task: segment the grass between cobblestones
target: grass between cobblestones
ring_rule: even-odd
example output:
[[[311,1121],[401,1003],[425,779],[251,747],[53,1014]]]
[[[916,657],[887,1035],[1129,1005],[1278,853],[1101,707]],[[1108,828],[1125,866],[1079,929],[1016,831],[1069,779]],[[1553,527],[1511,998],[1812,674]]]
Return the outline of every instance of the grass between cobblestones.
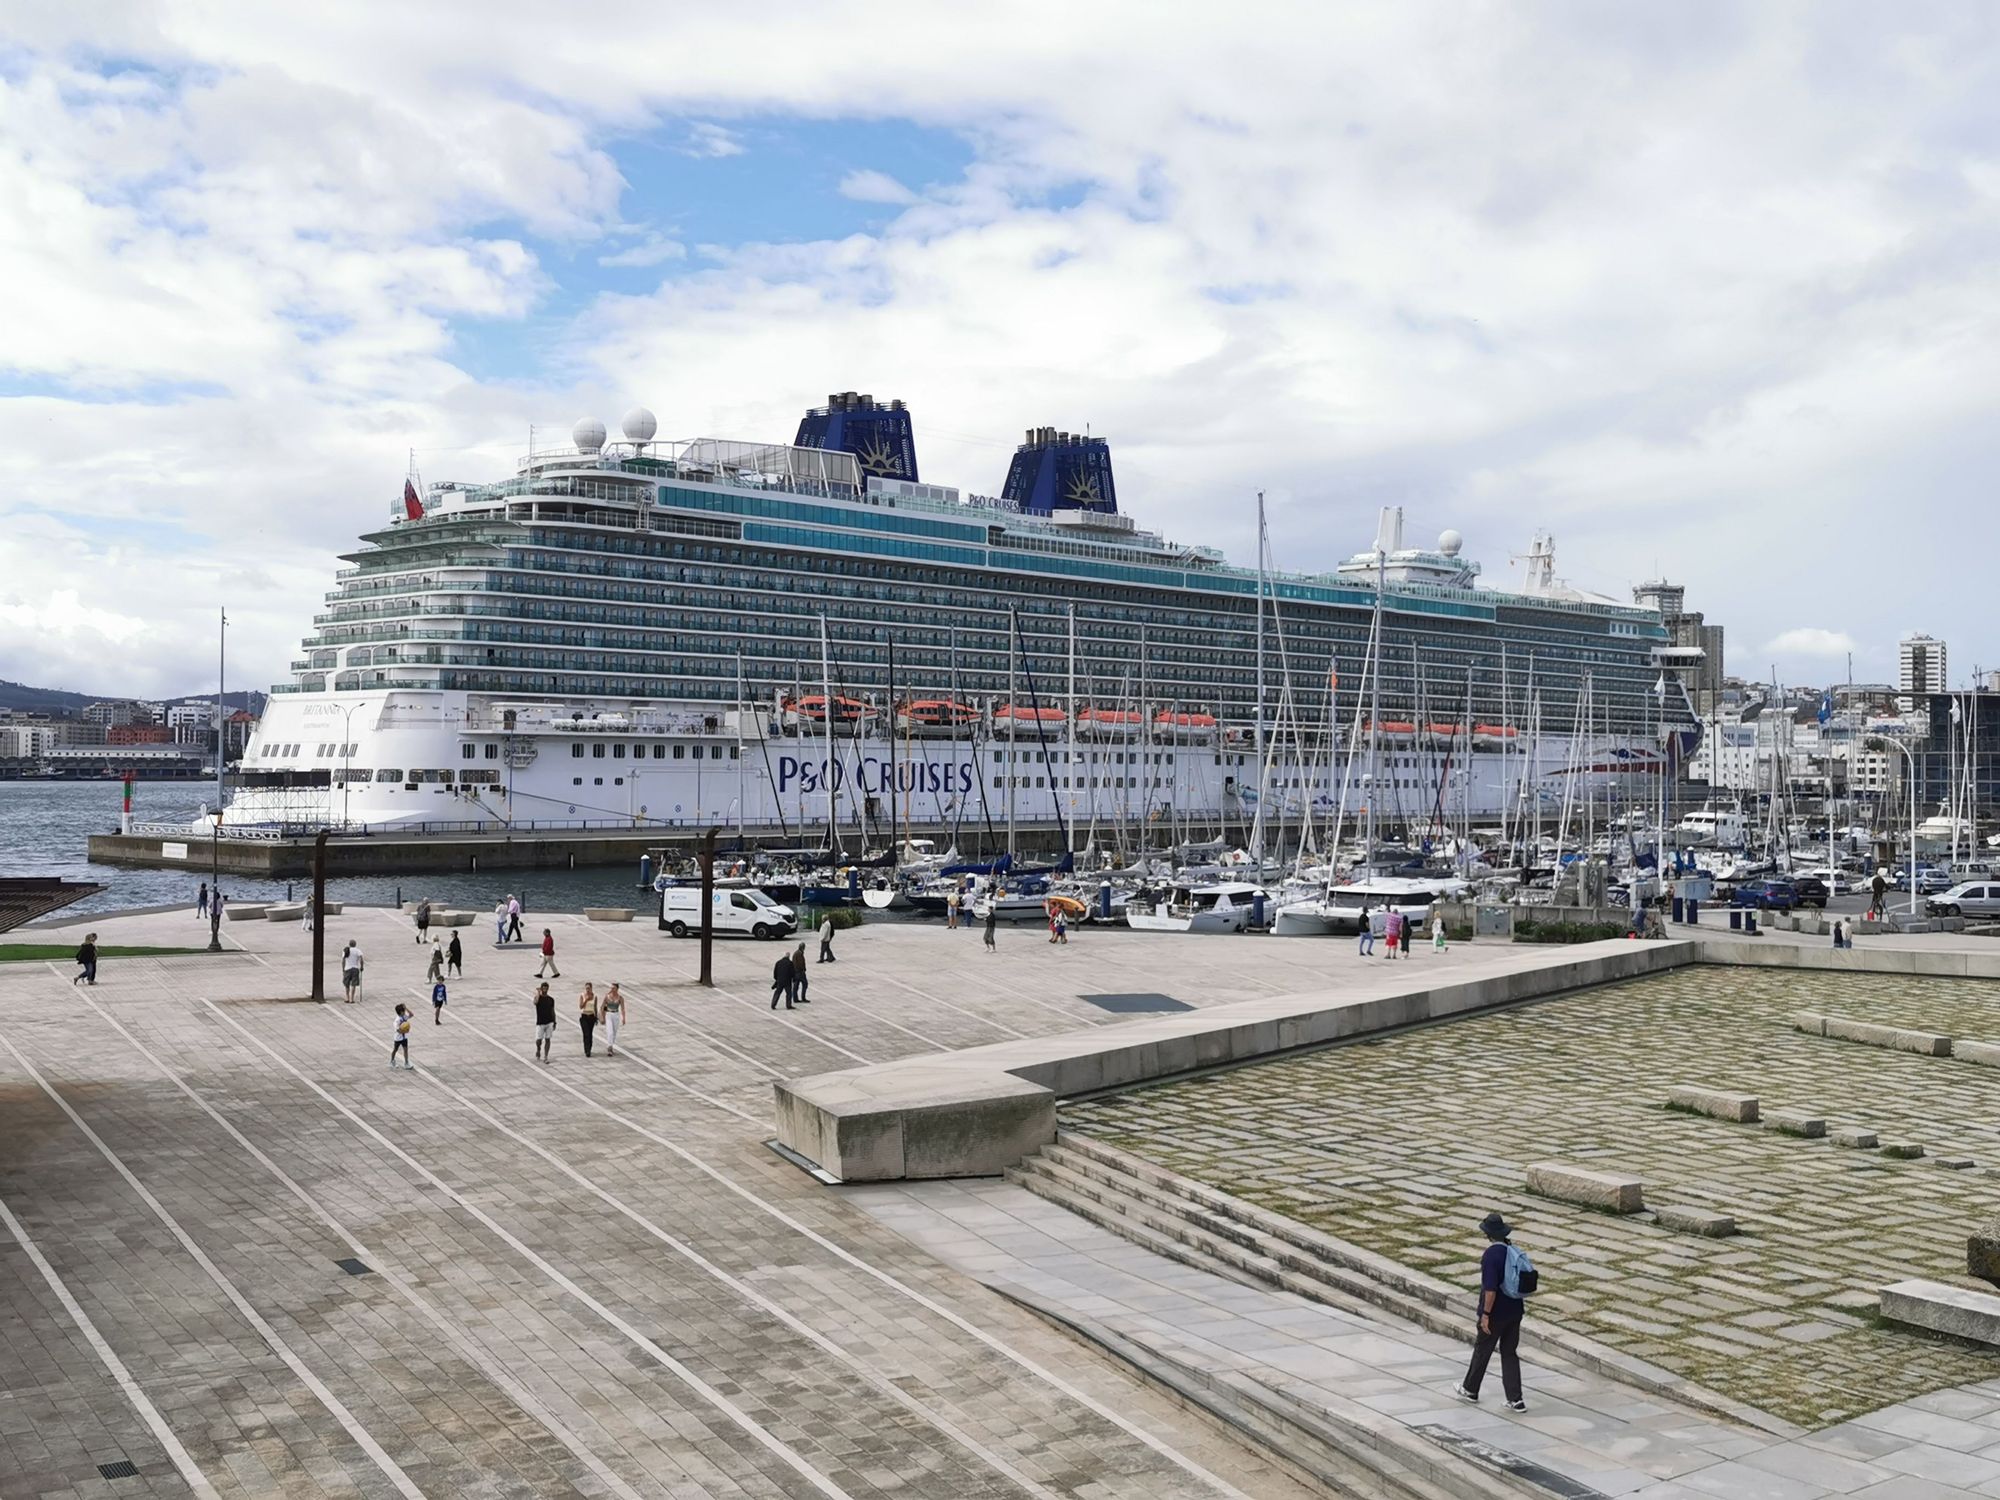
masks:
[[[1932,1390],[2000,1376],[2000,1351],[1925,1338],[1874,1318],[1878,1288],[1905,1277],[1963,1280],[1966,1235],[2000,1211],[2000,1076],[1970,1063],[1862,1047],[1790,1031],[1787,1015],[1804,1007],[1968,1039],[2000,1040],[2000,983],[1703,967],[1066,1108],[1063,1124],[1446,1280],[1476,1286],[1480,1216],[1500,1208],[1543,1272],[1533,1312],[1806,1427],[1827,1425]],[[1649,1204],[1683,1204],[1735,1215],[1740,1236],[1712,1241],[1527,1195],[1526,1166],[1549,1158],[1642,1177]],[[1799,1109],[1977,1163],[1965,1172],[1661,1107],[1675,1083],[1758,1094],[1766,1110]]]

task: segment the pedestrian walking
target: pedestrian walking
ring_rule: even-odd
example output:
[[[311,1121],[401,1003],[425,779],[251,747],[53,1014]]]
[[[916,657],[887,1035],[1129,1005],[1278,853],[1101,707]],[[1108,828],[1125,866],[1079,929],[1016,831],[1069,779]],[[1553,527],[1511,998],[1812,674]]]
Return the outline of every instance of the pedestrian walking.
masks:
[[[955,930],[959,925],[959,921],[961,901],[961,892],[959,888],[955,888],[947,894],[946,902],[947,930]]]
[[[305,902],[302,917],[304,930],[310,932],[315,929],[317,913],[319,903],[316,894],[309,894]]]
[[[832,948],[835,925],[833,915],[830,910],[823,917],[819,927],[819,950],[818,963],[830,963],[835,961]]]
[[[1385,912],[1384,920],[1385,958],[1392,960],[1397,957],[1397,951],[1403,935],[1404,917],[1400,911],[1392,907]]]
[[[343,985],[346,1003],[351,1004],[357,1003],[361,991],[365,961],[362,951],[357,941],[350,941],[342,953]]]
[[[1058,908],[1051,902],[1045,909],[1049,936],[1048,941],[1052,946],[1058,942],[1057,927],[1059,917]]]
[[[1364,899],[1359,915],[1358,956],[1372,956],[1375,939],[1373,921],[1368,904]]]
[[[1888,886],[1886,870],[1878,869],[1870,882],[1871,902],[1868,915],[1871,920],[1880,920],[1883,914]]]
[[[441,978],[433,984],[431,996],[434,1009],[434,1025],[441,1025],[442,1010],[447,1002],[447,986]]]
[[[394,1037],[389,1067],[397,1067],[399,1054],[403,1068],[410,1068],[409,1039],[413,1019],[406,1005],[398,1003],[395,1008]]]
[[[497,900],[494,911],[495,931],[495,947],[505,945],[508,914],[506,900],[504,898]]]
[[[1496,1348],[1500,1354],[1503,1391],[1509,1411],[1526,1412],[1518,1352],[1519,1336],[1525,1312],[1525,1299],[1536,1291],[1539,1277],[1528,1256],[1510,1243],[1510,1228],[1500,1213],[1492,1212],[1481,1222],[1480,1229],[1489,1242],[1481,1258],[1481,1288],[1478,1309],[1477,1336],[1466,1376],[1453,1394],[1475,1403],[1489,1362]]]
[[[997,897],[988,897],[988,908],[984,920],[983,943],[985,949],[989,952],[997,951],[995,938],[997,921]]]
[[[521,921],[522,908],[518,897],[510,894],[507,900],[507,941],[523,941]]]
[[[225,913],[226,897],[218,885],[212,895],[212,909],[215,919],[219,922]]]
[[[616,981],[608,986],[600,1004],[600,1016],[607,1043],[607,1056],[616,1056],[616,1043],[627,1013],[626,1002]]]
[[[551,929],[545,928],[541,939],[541,963],[538,969],[537,977],[560,977],[559,970],[555,968],[555,947]]]
[[[89,932],[76,952],[74,960],[79,967],[79,971],[72,981],[73,985],[80,984],[95,986],[98,958],[97,935]]]
[[[583,1054],[587,1059],[593,1055],[593,1041],[598,1018],[599,1002],[591,982],[586,982],[578,997],[578,1021],[582,1035]]]
[[[210,897],[209,888],[207,883],[204,879],[199,886],[196,910],[199,918],[207,919]]]
[[[535,1025],[535,1057],[546,1065],[552,1061],[553,1038],[556,1024],[554,998],[550,992],[549,985],[545,982],[538,985],[533,997]]]
[[[416,934],[416,941],[420,944],[426,939],[431,921],[432,911],[431,904],[427,899],[419,902],[415,912]]]
[[[774,966],[771,1009],[776,1011],[781,997],[787,1010],[793,1009],[794,975],[793,959],[790,954],[782,954]]]
[[[447,971],[451,977],[462,977],[462,948],[460,939],[456,931],[452,932],[446,954]]]
[[[798,1004],[808,1004],[807,993],[809,985],[804,943],[800,943],[796,947],[792,956],[793,972],[793,999]]]
[[[1442,910],[1433,909],[1431,931],[1433,952],[1446,952],[1446,933]]]
[[[445,959],[442,947],[437,941],[433,940],[426,981],[435,983],[443,979]]]

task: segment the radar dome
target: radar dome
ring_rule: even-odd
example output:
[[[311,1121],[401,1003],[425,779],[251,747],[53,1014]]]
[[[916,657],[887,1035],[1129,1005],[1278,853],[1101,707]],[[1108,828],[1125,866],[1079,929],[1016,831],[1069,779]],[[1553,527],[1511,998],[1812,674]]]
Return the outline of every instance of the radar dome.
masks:
[[[621,423],[624,438],[635,443],[646,443],[653,439],[657,430],[657,424],[654,414],[644,406],[635,406],[623,416]]]
[[[573,443],[580,452],[595,452],[601,450],[606,438],[606,428],[602,422],[593,418],[585,418],[577,421],[572,430]]]
[[[1438,542],[1438,550],[1446,556],[1456,557],[1460,552],[1464,543],[1461,535],[1457,530],[1448,529],[1441,533]]]

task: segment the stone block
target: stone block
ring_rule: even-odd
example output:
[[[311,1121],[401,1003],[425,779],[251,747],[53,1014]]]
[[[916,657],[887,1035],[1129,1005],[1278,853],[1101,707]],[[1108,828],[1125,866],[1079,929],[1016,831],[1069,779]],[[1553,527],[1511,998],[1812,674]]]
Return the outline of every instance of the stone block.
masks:
[[[1711,1210],[1681,1205],[1661,1205],[1654,1210],[1656,1220],[1662,1227],[1679,1232],[1717,1238],[1733,1236],[1738,1232],[1733,1216],[1716,1213]]]
[[[1547,1161],[1531,1165],[1527,1170],[1526,1185],[1528,1192],[1579,1206],[1626,1214],[1643,1211],[1643,1182],[1636,1178],[1591,1171],[1560,1161]]]
[[[1823,1014],[1808,1011],[1793,1013],[1789,1023],[1793,1029],[1813,1036],[1825,1036],[1827,1019]]]
[[[293,922],[302,921],[305,911],[305,903],[282,903],[269,906],[265,912],[266,919],[273,922]]]
[[[585,908],[583,913],[587,921],[612,923],[631,922],[635,916],[635,910],[626,908]]]
[[[1967,1238],[1967,1271],[1969,1275],[2000,1287],[2000,1218],[1994,1218]]]
[[[1824,1036],[1834,1039],[1931,1056],[1950,1056],[1953,1042],[1948,1036],[1864,1022],[1846,1017],[1829,1015],[1824,1017]]]
[[[1879,1146],[1884,1156],[1899,1159],[1916,1159],[1924,1156],[1925,1150],[1921,1144],[1906,1142],[1884,1142]]]
[[[1952,1156],[1940,1156],[1932,1159],[1936,1165],[1946,1170],[1963,1171],[1972,1169],[1976,1163],[1971,1158]]]
[[[1788,1135],[1815,1139],[1824,1137],[1828,1129],[1825,1118],[1794,1111],[1774,1111],[1764,1119],[1769,1128]]]
[[[231,921],[245,920],[265,920],[269,904],[261,903],[230,902],[225,905],[225,913]]]
[[[1880,1143],[1876,1132],[1849,1128],[1834,1130],[1832,1138],[1836,1145],[1857,1149],[1875,1149]]]
[[[1673,1086],[1669,1092],[1669,1104],[1677,1108],[1719,1119],[1740,1123],[1755,1123],[1759,1118],[1759,1102],[1756,1096],[1709,1089],[1691,1085]]]
[[[2000,1043],[1974,1041],[1954,1040],[1952,1055],[1961,1060],[1985,1066],[2000,1066]]]
[[[1899,1282],[1880,1289],[1880,1313],[1885,1319],[1977,1342],[2000,1345],[2000,1296],[1939,1282],[1918,1279]]]

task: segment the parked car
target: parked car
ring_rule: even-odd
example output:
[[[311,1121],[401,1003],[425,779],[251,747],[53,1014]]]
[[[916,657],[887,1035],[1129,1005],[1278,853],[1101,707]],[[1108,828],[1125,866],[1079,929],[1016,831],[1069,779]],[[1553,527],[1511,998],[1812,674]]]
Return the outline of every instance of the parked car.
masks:
[[[1790,881],[1797,906],[1825,909],[1833,892],[1828,883],[1816,875],[1808,874],[1795,874]]]
[[[1790,882],[1781,880],[1758,879],[1744,882],[1736,887],[1731,895],[1730,904],[1734,907],[1767,910],[1790,911],[1797,903],[1794,887]]]
[[[1984,918],[2000,917],[2000,882],[1969,882],[1959,884],[1926,900],[1926,911],[1930,916],[1951,917],[1961,916]]]
[[[1850,872],[1843,870],[1827,871],[1824,867],[1795,872],[1794,880],[1799,881],[1810,877],[1825,883],[1831,894],[1837,896],[1851,894],[1863,887]]]
[[[1927,896],[1942,893],[1952,888],[1953,882],[1946,872],[1932,867],[1919,866],[1916,875],[1916,893]],[[1909,869],[1906,865],[1896,869],[1891,885],[1893,889],[1903,892],[1911,890]]]

